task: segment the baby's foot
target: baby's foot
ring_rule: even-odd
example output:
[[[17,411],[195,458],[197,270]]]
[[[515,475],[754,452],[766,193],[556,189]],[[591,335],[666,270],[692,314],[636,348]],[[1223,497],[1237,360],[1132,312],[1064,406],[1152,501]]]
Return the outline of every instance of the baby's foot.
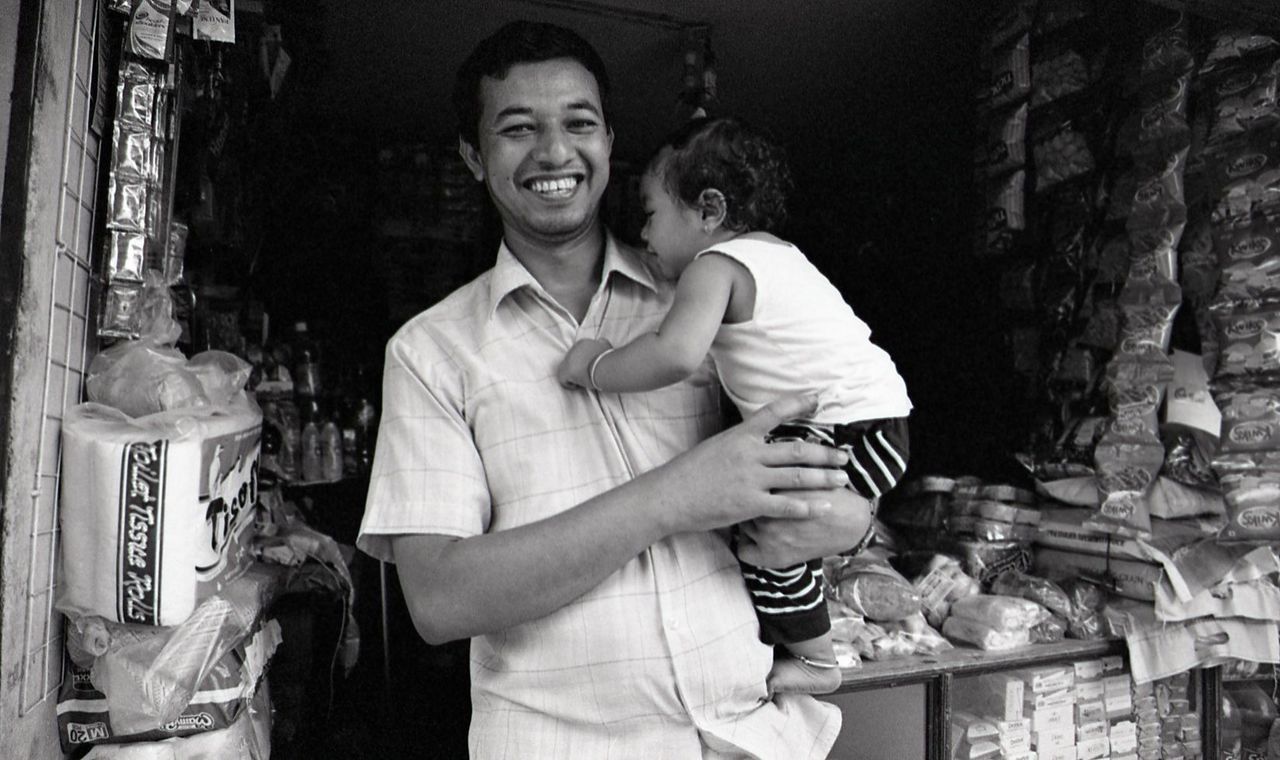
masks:
[[[840,668],[822,668],[807,664],[797,659],[779,654],[775,659],[767,681],[770,694],[781,692],[819,694],[826,694],[834,691],[840,686],[843,677]]]

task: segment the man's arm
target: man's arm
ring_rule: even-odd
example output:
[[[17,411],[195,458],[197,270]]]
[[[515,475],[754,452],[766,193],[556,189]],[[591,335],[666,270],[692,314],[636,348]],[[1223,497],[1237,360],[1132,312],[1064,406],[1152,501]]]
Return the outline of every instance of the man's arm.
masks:
[[[719,528],[760,517],[782,520],[822,519],[832,508],[822,497],[799,496],[792,491],[843,491],[848,478],[840,469],[846,455],[834,449],[802,442],[764,443],[764,434],[782,421],[812,412],[817,399],[787,398],[769,405],[738,425],[711,438],[661,466],[558,515],[517,528],[461,539],[437,535],[395,537],[392,547],[411,616],[425,641],[436,643],[497,631],[550,614],[594,587],[650,545],[668,535]]]

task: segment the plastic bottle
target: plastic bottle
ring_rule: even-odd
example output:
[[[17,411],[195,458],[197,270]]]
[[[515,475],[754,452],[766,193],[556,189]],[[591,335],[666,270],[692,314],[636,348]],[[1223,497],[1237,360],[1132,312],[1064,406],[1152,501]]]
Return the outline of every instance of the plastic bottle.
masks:
[[[1219,723],[1220,751],[1219,760],[1241,760],[1242,750],[1242,724],[1238,709],[1229,689],[1223,689],[1221,699],[1222,703]]]
[[[297,321],[295,325],[294,352],[294,367],[293,380],[295,393],[300,397],[313,398],[320,396],[322,389],[320,356],[318,347],[312,339],[306,321]]]
[[[324,480],[324,476],[320,430],[320,425],[315,418],[309,418],[302,429],[301,440],[302,479],[306,482],[316,482]]]
[[[1280,716],[1275,702],[1267,689],[1257,682],[1230,683],[1225,691],[1229,692],[1235,704],[1241,724],[1242,750],[1243,757],[1266,757],[1267,743],[1272,723]]]
[[[330,482],[342,480],[344,474],[343,461],[343,444],[341,431],[336,421],[331,416],[324,421],[320,431],[321,464],[323,479]]]
[[[364,369],[361,365],[357,370],[357,397],[352,412],[353,426],[355,430],[356,460],[358,473],[363,474],[370,473],[375,445],[378,417],[378,410],[369,399],[364,373]]]

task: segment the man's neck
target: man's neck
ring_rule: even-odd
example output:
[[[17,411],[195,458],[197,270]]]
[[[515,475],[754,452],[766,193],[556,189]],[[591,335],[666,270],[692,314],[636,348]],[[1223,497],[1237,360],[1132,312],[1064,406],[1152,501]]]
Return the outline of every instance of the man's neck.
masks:
[[[599,286],[604,257],[605,235],[602,227],[596,224],[586,233],[572,240],[555,243],[507,238],[507,247],[553,299],[580,321],[584,318],[591,299]]]

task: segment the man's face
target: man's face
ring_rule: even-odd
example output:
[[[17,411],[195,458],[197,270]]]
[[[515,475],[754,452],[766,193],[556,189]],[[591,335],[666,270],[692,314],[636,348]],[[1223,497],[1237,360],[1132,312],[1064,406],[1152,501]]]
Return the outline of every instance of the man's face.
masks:
[[[597,83],[591,72],[571,58],[514,65],[503,79],[483,77],[480,88],[481,106],[478,147],[461,142],[460,151],[476,178],[485,182],[503,221],[508,244],[526,240],[544,244],[571,240],[589,230],[595,223],[600,202],[608,181],[612,133],[605,123]]]

